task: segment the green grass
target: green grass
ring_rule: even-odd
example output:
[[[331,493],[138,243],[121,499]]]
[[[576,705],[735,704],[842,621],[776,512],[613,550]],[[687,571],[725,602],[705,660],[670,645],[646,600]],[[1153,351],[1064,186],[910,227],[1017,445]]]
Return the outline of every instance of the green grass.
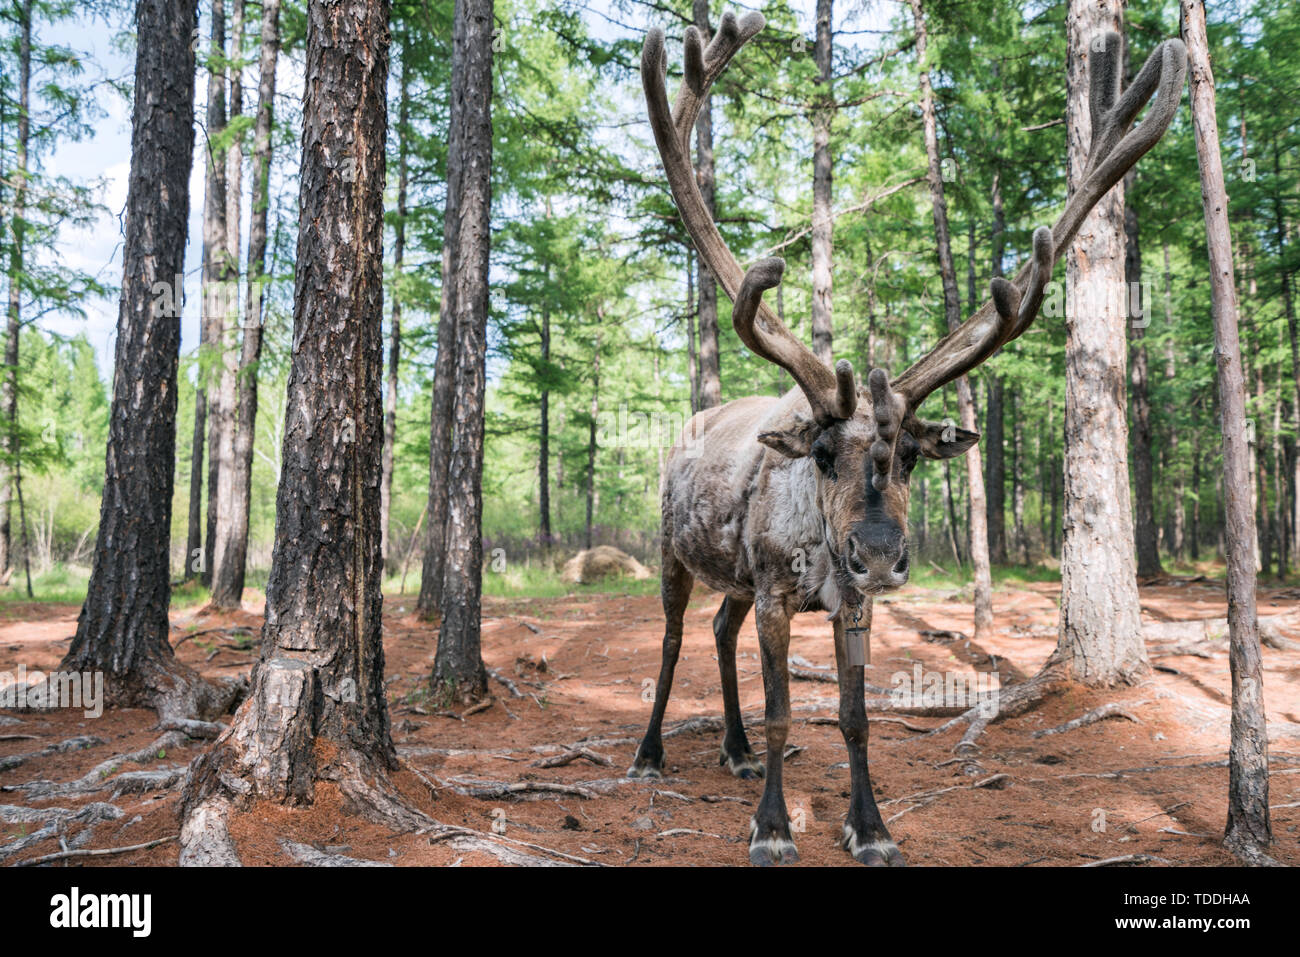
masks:
[[[557,598],[572,594],[596,594],[657,595],[659,591],[659,580],[657,576],[642,580],[636,580],[629,577],[611,577],[600,582],[584,585],[576,585],[562,581],[557,573],[540,565],[516,565],[499,572],[487,568],[483,575],[483,592],[485,596],[505,598]],[[418,596],[420,584],[419,569],[412,567],[406,579],[406,588],[402,591],[400,574],[387,577],[382,585],[385,595]]]
[[[969,565],[960,567],[942,566],[936,568],[934,564],[914,562],[909,585],[925,588],[962,588],[971,586],[973,575]],[[1060,569],[1039,565],[1022,566],[1018,565],[992,566],[991,575],[994,585],[1020,585],[1033,582],[1060,582]]]
[[[90,573],[89,567],[56,564],[45,572],[33,575],[32,584],[33,595],[29,598],[26,587],[26,577],[21,568],[15,568],[8,587],[0,590],[0,604],[29,602],[79,604],[84,601]]]

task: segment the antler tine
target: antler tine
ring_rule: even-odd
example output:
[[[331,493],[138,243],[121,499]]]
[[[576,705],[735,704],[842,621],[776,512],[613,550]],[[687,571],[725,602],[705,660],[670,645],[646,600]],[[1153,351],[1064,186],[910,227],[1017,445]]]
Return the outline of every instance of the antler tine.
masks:
[[[1090,88],[1093,134],[1085,175],[1051,230],[1041,226],[1034,234],[1033,255],[1010,282],[996,278],[991,284],[991,299],[894,381],[893,388],[905,398],[909,418],[929,394],[986,360],[1003,345],[1025,333],[1036,317],[1047,281],[1062,250],[1067,248],[1092,208],[1165,133],[1178,107],[1187,69],[1187,53],[1181,39],[1167,39],[1154,50],[1129,87],[1119,94],[1120,49],[1117,35],[1109,32],[1093,54],[1095,67]],[[1134,119],[1155,92],[1155,97],[1142,123],[1133,129]]]
[[[1067,248],[1092,207],[1161,138],[1171,123],[1179,104],[1187,70],[1187,52],[1181,40],[1174,38],[1162,42],[1149,56],[1132,83],[1116,101],[1110,93],[1111,102],[1093,118],[1093,137],[1084,177],[1053,228],[1053,239],[1057,251]],[[1101,60],[1102,72],[1118,73],[1120,56],[1117,35],[1108,34]],[[1155,99],[1142,123],[1133,128],[1137,114],[1155,92]]]
[[[857,390],[851,363],[843,359],[838,362],[834,374],[778,320],[774,323],[765,321],[761,299],[764,291],[780,284],[786,263],[779,256],[759,260],[746,271],[733,307],[733,324],[743,343],[755,354],[789,371],[808,399],[816,422],[824,426],[836,420],[850,418],[856,407]]]
[[[687,28],[684,35],[684,78],[672,110],[674,128],[679,139],[685,144],[689,144],[689,138],[705,98],[714,81],[721,75],[737,52],[765,27],[765,17],[755,10],[738,19],[733,12],[727,11],[722,16],[717,30],[706,49],[700,31],[693,25]]]
[[[643,49],[641,71],[649,118],[675,204],[701,260],[734,302],[733,323],[743,342],[758,355],[786,369],[799,384],[820,424],[851,417],[856,406],[857,393],[851,365],[842,360],[833,372],[791,333],[779,317],[761,301],[763,291],[779,283],[785,264],[780,258],[765,259],[744,271],[720,235],[700,193],[690,158],[690,136],[706,92],[744,43],[760,31],[766,21],[756,11],[738,19],[732,13],[725,14],[712,41],[704,49],[699,32],[692,26],[685,31],[685,76],[672,111],[667,105],[665,35],[658,27],[649,30]]]

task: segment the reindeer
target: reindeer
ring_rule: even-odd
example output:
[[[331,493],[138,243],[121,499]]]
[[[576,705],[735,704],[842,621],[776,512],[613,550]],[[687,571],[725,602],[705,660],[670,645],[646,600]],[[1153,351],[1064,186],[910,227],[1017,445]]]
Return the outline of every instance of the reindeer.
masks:
[[[790,725],[787,655],[792,614],[823,611],[832,619],[840,696],[839,724],[849,755],[851,793],[840,844],[859,862],[880,867],[904,864],[875,804],[869,776],[861,635],[870,630],[873,596],[899,588],[909,579],[907,524],[910,473],[921,458],[944,459],[961,454],[978,440],[978,434],[920,418],[917,410],[930,394],[977,367],[1033,323],[1060,251],[1067,248],[1094,204],[1162,137],[1176,109],[1186,72],[1186,51],[1178,39],[1159,44],[1127,91],[1120,95],[1120,36],[1109,32],[1092,45],[1092,143],[1083,177],[1056,224],[1033,233],[1032,256],[1012,280],[993,279],[990,299],[901,375],[891,379],[885,369],[871,369],[863,389],[845,358],[828,368],[762,301],[762,294],[780,283],[785,262],[768,257],[743,270],[721,237],[701,197],[690,159],[689,137],[706,93],[740,48],[765,26],[762,14],[726,14],[707,49],[695,26],[684,31],[684,79],[671,112],[667,101],[664,33],[652,28],[644,43],[641,71],[651,125],[675,204],[701,259],[733,301],[733,326],[748,349],[789,373],[798,386],[781,398],[748,397],[700,412],[689,421],[668,460],[662,482],[662,597],[666,623],[652,715],[627,776],[660,777],[665,763],[661,729],[682,639],[683,615],[695,580],[726,595],[713,623],[722,687],[725,726],[720,759],[738,778],[766,777],[762,798],[750,824],[749,860],[758,866],[797,861],[782,790],[783,754]],[[755,612],[764,682],[767,768],[751,751],[739,709],[735,656],[738,631],[751,606]],[[1142,123],[1132,126],[1143,104],[1159,92]]]

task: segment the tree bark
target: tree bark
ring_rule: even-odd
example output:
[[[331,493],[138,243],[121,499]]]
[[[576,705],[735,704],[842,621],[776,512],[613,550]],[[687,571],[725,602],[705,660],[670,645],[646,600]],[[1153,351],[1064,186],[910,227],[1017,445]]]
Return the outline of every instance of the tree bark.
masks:
[[[1292,272],[1285,268],[1287,261],[1289,231],[1280,190],[1282,179],[1278,143],[1275,135],[1271,143],[1274,173],[1272,198],[1275,236],[1281,268],[1279,277],[1287,326],[1287,336],[1292,369],[1291,398],[1294,428],[1300,437],[1300,329],[1298,331]],[[1294,498],[1290,515],[1292,554],[1300,556],[1300,454],[1295,454],[1291,479]]]
[[[944,298],[946,322],[950,332],[961,324],[960,306],[938,151],[936,118],[927,60],[927,30],[922,0],[910,0],[914,23],[924,137],[928,163],[928,179]],[[974,572],[974,640],[979,641],[988,638],[993,625],[991,573],[990,569],[986,503],[980,450],[977,442],[966,453],[969,502],[969,552]],[[977,431],[974,403],[968,376],[962,376],[956,382],[960,427],[973,433]]]
[[[15,147],[15,159],[10,248],[3,379],[0,383],[0,407],[4,420],[3,433],[0,437],[0,581],[9,569],[11,536],[10,504],[18,465],[18,378],[22,277],[25,266],[24,255],[25,226],[30,128],[30,91],[33,0],[23,0],[17,11],[19,22],[18,114]]]
[[[832,193],[833,162],[830,150],[830,130],[834,112],[833,91],[832,32],[833,0],[817,0],[814,57],[819,76],[816,100],[813,110],[813,137],[814,151],[813,206],[811,227],[812,285],[811,317],[812,347],[817,357],[829,365],[832,361],[833,324],[832,319],[832,232],[833,228]]]
[[[139,0],[136,9],[137,46],[132,127],[132,153],[126,210],[123,278],[117,326],[113,389],[100,520],[87,595],[70,649],[60,666],[61,670],[105,672],[105,704],[124,707],[154,707],[163,715],[200,713],[216,703],[204,697],[199,677],[176,660],[169,642],[169,543],[175,456],[176,391],[180,340],[180,290],[189,204],[189,176],[192,163],[195,54],[190,45],[197,18],[194,0]]]
[[[538,476],[539,488],[539,519],[538,538],[543,551],[549,551],[553,538],[551,518],[550,485],[550,390],[543,388],[540,395]],[[541,308],[541,323],[540,352],[545,374],[549,382],[551,350],[551,334],[549,298],[544,299]],[[548,262],[545,275],[548,287],[550,280],[550,265]],[[656,355],[656,386],[658,385],[657,354]]]
[[[1169,550],[1176,559],[1183,558],[1186,535],[1185,531],[1186,519],[1184,470],[1178,459],[1179,428],[1172,415],[1166,438],[1166,454],[1174,472],[1174,494],[1170,509],[1170,526],[1172,530]],[[1172,331],[1174,324],[1172,298],[1172,274],[1169,245],[1165,242],[1162,246],[1164,270],[1163,276],[1164,284],[1163,295],[1166,326]],[[1175,363],[1173,337],[1169,334],[1166,338],[1164,378],[1168,382],[1175,378]],[[1193,428],[1193,442],[1196,433]]]
[[[389,560],[391,540],[390,528],[401,344],[401,280],[404,254],[407,210],[409,94],[407,78],[407,44],[404,38],[401,50],[401,64],[399,78],[398,167],[397,216],[394,230],[393,275],[388,364],[388,378],[386,386],[381,491],[381,557],[386,566]]]
[[[1232,697],[1229,798],[1225,845],[1248,858],[1263,851],[1272,841],[1268,799],[1268,746],[1256,604],[1253,546],[1254,531],[1247,484],[1244,394],[1228,212],[1215,109],[1215,99],[1203,4],[1197,0],[1180,0],[1181,32],[1189,52],[1192,117],[1197,149],[1210,264],[1216,365],[1222,416],[1229,632]]]
[[[1018,560],[1026,566],[1029,562],[1028,543],[1024,523],[1025,499],[1025,484],[1024,477],[1028,472],[1024,456],[1023,417],[1017,393],[1013,390],[1010,394],[1010,406],[1013,424],[1012,430],[1013,472],[1012,507],[1015,548],[1018,553]]]
[[[988,368],[984,371],[987,378],[988,402],[986,412],[986,431],[984,443],[988,455],[987,476],[987,505],[989,550],[991,563],[1007,564],[1005,512],[1005,478],[1004,383],[994,369]],[[999,174],[995,174],[991,191],[992,219],[991,242],[991,275],[998,278],[1004,276],[1003,263],[1005,252],[1005,220],[1004,203]],[[972,311],[978,306],[972,293]]]
[[[707,268],[701,268],[698,286],[699,372],[699,409],[710,408],[721,405],[718,310],[718,298],[715,278]],[[716,185],[712,128],[711,95],[706,95],[702,102],[696,125],[697,152],[696,157],[696,175],[702,197],[711,216],[716,219]],[[709,19],[709,0],[693,0],[694,23],[701,33],[706,46],[713,35]]]
[[[595,467],[597,451],[597,422],[599,410],[600,360],[601,338],[597,332],[594,349],[592,391],[589,410],[589,422],[585,492],[585,526],[584,547],[589,550],[593,547],[593,534],[596,490],[595,483]]]
[[[292,363],[288,381],[281,481],[277,493],[277,523],[260,660],[251,693],[229,728],[192,767],[184,791],[185,834],[197,809],[209,799],[310,804],[319,780],[333,780],[350,798],[397,765],[385,696],[381,616],[378,501],[382,428],[383,191],[384,187],[388,40],[386,0],[310,1],[307,10],[306,65]]]
[[[239,360],[236,422],[232,445],[229,503],[229,537],[224,559],[214,574],[212,602],[220,607],[238,608],[245,582],[251,509],[251,483],[258,404],[258,378],[263,327],[263,304],[269,196],[269,175],[272,156],[272,129],[276,67],[280,43],[279,32],[280,0],[263,0],[260,37],[258,102],[254,129],[252,194],[243,329]]]
[[[988,456],[987,473],[987,501],[986,506],[990,562],[1005,565],[1008,561],[1006,539],[1005,504],[1006,470],[1005,465],[1004,400],[1005,391],[1002,379],[994,372],[987,370],[987,403],[985,420],[986,426],[984,441]]]
[[[208,468],[207,485],[206,529],[203,525],[204,454],[207,440],[209,405],[214,387],[212,369],[219,327],[212,300],[214,284],[219,280],[225,260],[226,214],[225,164],[216,143],[226,124],[226,102],[224,77],[225,35],[224,0],[212,0],[210,38],[207,69],[207,104],[205,138],[205,186],[203,216],[200,308],[201,312],[196,385],[195,438],[191,453],[191,479],[187,544],[187,577],[197,574],[204,585],[211,583],[214,512],[215,475]]]
[[[1148,357],[1145,341],[1145,329],[1149,322],[1149,312],[1138,313],[1133,308],[1135,296],[1140,298],[1142,273],[1139,222],[1134,203],[1126,203],[1124,215],[1125,249],[1125,297],[1131,368],[1130,386],[1133,408],[1133,468],[1135,503],[1135,522],[1134,529],[1138,577],[1158,577],[1163,574],[1157,543],[1157,530],[1154,511],[1151,411],[1148,378]],[[1136,181],[1136,170],[1131,168],[1123,180],[1126,197]],[[1148,310],[1149,306],[1142,302],[1141,309]]]
[[[242,175],[243,152],[240,137],[234,137],[226,153],[226,266],[223,277],[220,314],[218,403],[210,418],[209,465],[217,474],[212,563],[212,602],[217,608],[236,609],[240,607],[244,569],[235,570],[234,564],[245,557],[246,549],[236,545],[237,490],[235,445],[238,416],[238,380],[240,361],[240,279]],[[242,114],[242,69],[244,14],[244,0],[232,0],[229,78],[229,108],[228,125]]]
[[[464,75],[461,108],[463,162],[460,174],[459,226],[454,280],[456,365],[453,442],[450,451],[447,491],[446,557],[439,636],[431,682],[436,692],[468,701],[486,694],[486,674],[480,655],[480,621],[482,550],[482,488],[486,339],[489,299],[488,274],[489,267],[492,135],[492,60],[493,0],[460,0],[456,15],[463,52],[459,62]]]
[[[1125,382],[1123,191],[1121,182],[1102,198],[1088,215],[1067,253],[1065,471],[1061,614],[1057,653],[1074,677],[1090,686],[1134,682],[1150,669],[1143,641],[1134,563],[1134,543],[1128,475]],[[1067,20],[1069,43],[1067,122],[1070,191],[1080,182],[1092,139],[1089,84],[1092,43],[1102,41],[1105,31],[1122,32],[1122,7],[1118,0],[1071,0]]]
[[[441,613],[446,562],[449,471],[451,462],[452,428],[456,386],[457,288],[462,172],[466,157],[464,153],[464,115],[468,107],[466,101],[466,72],[463,62],[465,16],[458,2],[454,18],[451,69],[451,103],[448,130],[447,173],[441,276],[441,289],[431,417],[429,499],[420,592],[417,601],[417,612],[427,619]]]

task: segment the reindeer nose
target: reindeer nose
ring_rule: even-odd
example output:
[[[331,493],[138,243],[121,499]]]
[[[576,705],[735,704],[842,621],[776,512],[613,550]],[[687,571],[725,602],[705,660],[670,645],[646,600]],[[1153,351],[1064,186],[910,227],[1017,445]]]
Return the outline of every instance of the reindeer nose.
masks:
[[[850,569],[857,575],[866,575],[873,572],[879,574],[890,572],[894,574],[906,574],[908,562],[904,535],[899,525],[891,519],[860,521],[853,526],[848,539],[847,558]]]

